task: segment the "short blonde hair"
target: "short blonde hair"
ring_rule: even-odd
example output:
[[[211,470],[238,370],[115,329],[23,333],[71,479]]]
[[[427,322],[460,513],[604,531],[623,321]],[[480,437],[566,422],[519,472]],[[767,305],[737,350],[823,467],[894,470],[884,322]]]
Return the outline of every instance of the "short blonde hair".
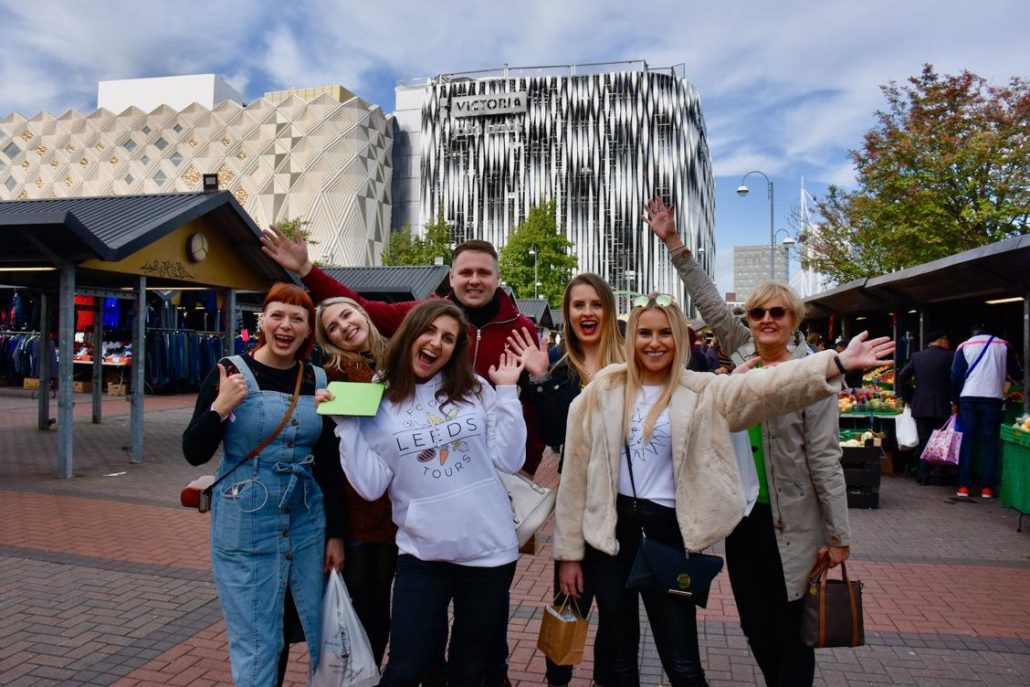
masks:
[[[797,293],[789,285],[776,281],[764,281],[754,288],[744,303],[745,313],[749,312],[752,308],[759,307],[778,298],[784,300],[784,306],[793,317],[792,328],[797,329],[804,318],[804,305]]]

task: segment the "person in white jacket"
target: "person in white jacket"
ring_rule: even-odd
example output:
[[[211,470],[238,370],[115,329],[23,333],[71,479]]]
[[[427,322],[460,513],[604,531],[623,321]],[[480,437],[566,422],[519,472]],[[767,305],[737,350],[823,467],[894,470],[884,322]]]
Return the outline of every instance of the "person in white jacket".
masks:
[[[467,321],[459,308],[447,300],[431,300],[414,307],[388,345],[379,374],[387,389],[376,417],[337,417],[341,462],[348,480],[362,497],[372,500],[388,492],[398,530],[396,541],[400,553],[393,592],[390,651],[380,685],[417,685],[425,670],[441,656],[447,635],[448,604],[454,603],[454,621],[448,658],[450,685],[481,685],[490,638],[506,632],[508,596],[518,556],[517,538],[509,499],[497,470],[513,474],[523,466],[527,433],[516,385],[524,363],[508,351],[488,370],[492,385],[474,373],[467,351],[469,344]]]
[[[729,433],[836,394],[844,370],[878,364],[895,349],[887,336],[867,341],[863,332],[840,354],[828,351],[740,375],[716,375],[685,370],[690,355],[687,320],[668,294],[653,294],[636,300],[627,327],[625,364],[610,365],[598,373],[570,407],[564,469],[557,499],[553,554],[560,563],[561,592],[579,597],[588,581],[594,587],[600,626],[605,628],[612,652],[613,685],[638,685],[638,593],[625,587],[644,530],[649,538],[686,551],[700,551],[728,535],[742,518],[745,498]],[[662,665],[674,687],[707,685],[698,650],[695,606],[690,598],[670,595],[658,586],[640,591]]]

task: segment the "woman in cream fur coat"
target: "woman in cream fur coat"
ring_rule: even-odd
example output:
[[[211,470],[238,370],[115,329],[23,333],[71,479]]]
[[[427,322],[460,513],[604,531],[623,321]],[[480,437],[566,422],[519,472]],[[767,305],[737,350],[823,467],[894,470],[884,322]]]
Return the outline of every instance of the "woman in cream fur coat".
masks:
[[[638,685],[637,655],[639,638],[637,592],[624,588],[644,528],[648,537],[688,551],[700,551],[728,535],[742,517],[745,498],[729,433],[837,393],[842,371],[881,364],[895,346],[886,337],[867,341],[863,332],[839,356],[830,351],[733,377],[686,371],[690,353],[686,318],[668,295],[654,295],[636,300],[626,331],[627,363],[610,366],[599,373],[574,402],[569,415],[564,471],[558,494],[553,552],[561,563],[561,592],[578,597],[588,576],[595,586],[600,621],[612,642],[614,685]],[[707,685],[699,656],[694,603],[656,589],[640,591],[661,660],[672,685]],[[634,487],[624,455],[628,449],[632,460]]]

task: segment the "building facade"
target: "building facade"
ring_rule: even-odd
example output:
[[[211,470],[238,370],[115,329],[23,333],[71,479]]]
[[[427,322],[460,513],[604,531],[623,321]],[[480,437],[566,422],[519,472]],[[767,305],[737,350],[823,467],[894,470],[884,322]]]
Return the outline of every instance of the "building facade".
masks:
[[[683,78],[682,67],[654,69],[641,62],[549,68],[511,68],[399,83],[397,89],[393,228],[409,225],[417,232],[441,211],[452,227],[455,242],[478,237],[501,247],[533,206],[552,199],[556,201],[557,224],[571,242],[581,271],[599,272],[617,291],[640,292],[655,290],[675,295],[684,304],[683,289],[660,242],[654,239],[641,219],[645,201],[656,194],[676,205],[677,223],[686,242],[710,272],[714,259],[714,183],[700,102],[694,87]]]
[[[217,173],[220,188],[229,190],[260,227],[289,218],[302,218],[313,242],[313,257],[335,265],[378,265],[391,222],[392,121],[378,106],[368,104],[340,86],[274,92],[245,105],[239,99],[223,99],[210,108],[199,102],[224,93],[215,81],[204,79],[195,82],[180,81],[178,91],[195,87],[193,103],[180,109],[163,104],[147,111],[131,105],[116,113],[104,108],[85,114],[72,110],[58,116],[43,111],[28,119],[15,112],[0,119],[0,200],[200,191],[204,173]],[[118,82],[118,89],[108,89],[99,102],[129,102],[127,82]],[[149,83],[139,96],[149,98]]]
[[[733,266],[735,298],[741,302],[746,301],[752,291],[758,284],[770,280],[770,245],[738,245],[733,248]],[[781,245],[776,245],[775,250],[775,256],[773,261],[775,280],[787,282],[787,256],[786,249]]]

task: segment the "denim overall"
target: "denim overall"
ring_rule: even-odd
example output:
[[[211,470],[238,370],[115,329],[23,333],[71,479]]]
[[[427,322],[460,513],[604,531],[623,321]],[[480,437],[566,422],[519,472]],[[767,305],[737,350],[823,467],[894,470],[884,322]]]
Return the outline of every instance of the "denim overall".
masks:
[[[313,396],[301,395],[289,421],[277,437],[257,456],[239,466],[216,487],[212,499],[211,557],[214,576],[228,631],[232,674],[236,687],[269,687],[276,684],[278,659],[283,646],[284,595],[289,585],[309,648],[312,671],[317,666],[320,644],[325,520],[322,494],[314,478],[312,448],[322,432],[322,419],[317,413]],[[260,390],[251,370],[240,356],[229,357],[246,379],[249,396],[234,411],[235,419],[226,429],[223,441],[224,455],[216,476],[226,473],[277,427],[290,403],[291,394]],[[324,370],[315,366],[316,389],[326,385]]]

